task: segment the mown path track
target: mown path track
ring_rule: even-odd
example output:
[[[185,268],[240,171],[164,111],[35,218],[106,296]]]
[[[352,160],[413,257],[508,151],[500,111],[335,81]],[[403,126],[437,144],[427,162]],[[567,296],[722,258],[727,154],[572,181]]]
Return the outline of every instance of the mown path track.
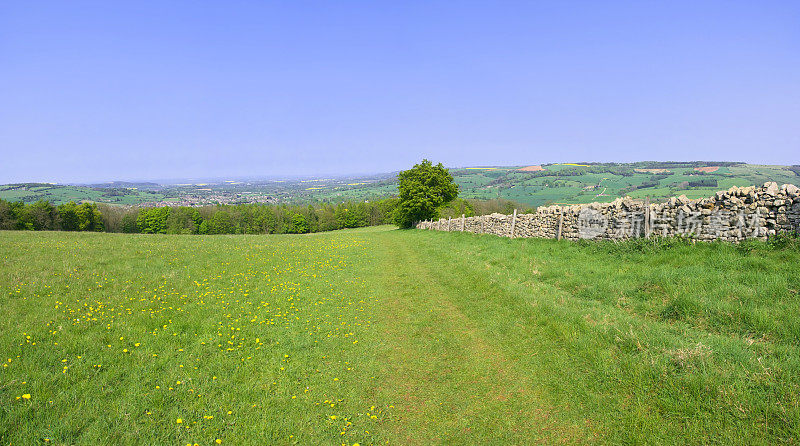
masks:
[[[539,395],[540,390],[525,371],[501,350],[502,340],[498,333],[487,331],[481,320],[465,313],[462,308],[465,304],[491,300],[504,300],[496,295],[507,291],[487,283],[475,283],[473,272],[462,269],[468,265],[449,268],[423,254],[424,249],[409,244],[407,238],[395,231],[376,234],[373,252],[376,261],[372,279],[383,307],[375,322],[385,339],[383,380],[378,391],[393,393],[398,418],[394,433],[401,442],[409,444],[424,444],[430,442],[456,443],[466,440],[483,444],[495,441],[514,443],[581,443],[587,438],[581,427],[557,417],[557,410]],[[524,318],[510,323],[527,323]],[[496,293],[489,299],[485,292]]]

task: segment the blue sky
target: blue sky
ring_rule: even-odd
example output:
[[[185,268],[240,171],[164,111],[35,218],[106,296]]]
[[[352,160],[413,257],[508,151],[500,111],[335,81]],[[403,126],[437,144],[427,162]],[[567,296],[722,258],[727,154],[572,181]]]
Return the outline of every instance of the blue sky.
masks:
[[[23,181],[83,181],[385,172],[406,168],[425,157],[452,166],[536,164],[557,161],[732,160],[771,164],[799,164],[800,156],[800,1],[649,2],[366,1],[320,2],[79,1],[37,2],[0,2],[0,183]]]

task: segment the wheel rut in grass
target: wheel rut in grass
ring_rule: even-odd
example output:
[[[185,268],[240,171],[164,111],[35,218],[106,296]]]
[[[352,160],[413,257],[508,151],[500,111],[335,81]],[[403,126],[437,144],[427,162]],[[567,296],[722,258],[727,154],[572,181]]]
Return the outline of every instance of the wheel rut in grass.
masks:
[[[376,259],[374,283],[384,308],[378,319],[385,340],[383,378],[379,391],[395,402],[398,417],[394,433],[399,441],[406,443],[447,442],[465,438],[480,442],[498,439],[517,443],[556,442],[580,443],[583,437],[581,429],[559,419],[555,410],[544,401],[526,377],[516,371],[514,363],[495,347],[476,321],[469,318],[457,305],[454,298],[461,291],[443,284],[432,267],[458,267],[458,265],[441,265],[424,258],[397,233],[388,232],[380,236],[381,246],[375,248]]]

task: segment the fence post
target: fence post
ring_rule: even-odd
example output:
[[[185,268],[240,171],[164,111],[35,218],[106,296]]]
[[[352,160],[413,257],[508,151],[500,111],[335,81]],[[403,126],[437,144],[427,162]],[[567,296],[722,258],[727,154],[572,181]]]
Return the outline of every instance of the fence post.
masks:
[[[511,232],[510,237],[513,238],[515,237],[515,229],[517,217],[517,209],[514,209],[512,220],[511,228]]]
[[[560,240],[561,239],[563,223],[563,208],[559,206],[560,211],[558,223],[558,227],[556,240]]]
[[[462,214],[461,221],[461,232],[463,232],[465,228],[465,214]]]
[[[650,219],[651,215],[650,214],[650,201],[648,195],[645,200],[645,209],[644,224],[644,228],[645,238],[649,238],[651,233],[650,228],[651,224]]]

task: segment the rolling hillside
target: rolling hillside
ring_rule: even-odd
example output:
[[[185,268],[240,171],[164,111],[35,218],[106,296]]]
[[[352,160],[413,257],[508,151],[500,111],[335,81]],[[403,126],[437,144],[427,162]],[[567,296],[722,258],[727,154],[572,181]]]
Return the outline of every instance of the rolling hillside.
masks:
[[[715,191],[737,186],[760,185],[767,181],[774,181],[780,184],[789,183],[800,184],[800,166],[768,166],[734,163],[679,163],[644,162],[629,164],[556,164],[529,166],[451,169],[456,180],[461,186],[461,197],[482,199],[503,198],[534,206],[549,204],[570,204],[612,201],[616,198],[627,195],[636,198],[650,197],[655,200],[684,194],[691,198],[698,198],[712,195]]]
[[[461,198],[489,199],[500,198],[512,200],[532,207],[557,203],[570,204],[612,200],[626,195],[636,198],[648,196],[655,200],[683,194],[691,198],[709,196],[716,191],[734,186],[760,185],[768,181],[800,185],[800,166],[773,166],[726,162],[640,162],[636,163],[574,163],[495,167],[466,167],[450,169],[461,190]],[[191,205],[249,203],[257,202],[272,203],[339,202],[349,200],[370,200],[397,194],[396,172],[366,176],[269,180],[230,180],[211,182],[177,184],[131,183],[111,183],[81,186],[32,183],[0,186],[0,200],[33,202],[42,199],[58,204],[69,201],[92,201],[126,205],[136,204],[157,205]]]

